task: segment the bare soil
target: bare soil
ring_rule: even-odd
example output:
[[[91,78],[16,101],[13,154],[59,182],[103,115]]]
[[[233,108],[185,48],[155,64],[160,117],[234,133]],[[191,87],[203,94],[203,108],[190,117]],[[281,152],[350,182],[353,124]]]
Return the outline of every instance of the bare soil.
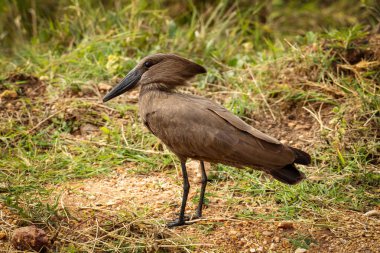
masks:
[[[344,210],[336,210],[323,218],[311,215],[308,219],[286,222],[275,219],[246,219],[236,217],[236,213],[246,208],[250,208],[259,215],[270,215],[278,207],[272,206],[247,206],[245,197],[237,195],[233,197],[240,200],[240,205],[232,206],[227,203],[224,197],[226,190],[232,183],[227,181],[219,184],[208,184],[208,192],[212,192],[213,196],[209,197],[209,203],[204,210],[204,217],[190,225],[172,229],[165,228],[165,221],[175,218],[178,212],[181,198],[181,180],[176,175],[157,173],[146,175],[129,174],[128,167],[115,168],[111,175],[65,183],[59,186],[56,192],[60,194],[59,202],[62,208],[67,211],[67,223],[61,229],[56,244],[64,243],[71,238],[85,241],[87,238],[79,238],[77,234],[87,234],[102,222],[115,220],[120,212],[132,213],[143,212],[148,217],[159,222],[156,227],[148,228],[153,233],[163,234],[163,237],[170,236],[174,233],[183,238],[189,238],[197,246],[195,252],[294,252],[296,248],[294,241],[299,242],[307,241],[309,245],[308,252],[380,252],[380,216],[369,216],[359,212]],[[1,206],[1,221],[3,229],[8,228],[0,232],[0,248],[12,250],[9,241],[11,237],[11,231],[24,222],[6,208]],[[197,167],[192,161],[189,165],[192,176],[192,186],[189,198],[191,200],[197,193]],[[196,204],[190,200],[186,211],[190,215],[195,210]],[[50,231],[50,238],[57,231]]]
[[[378,216],[367,216],[362,213],[346,210],[336,210],[323,218],[311,215],[307,220],[299,220],[286,222],[274,219],[245,219],[236,217],[236,213],[246,208],[251,208],[259,215],[270,215],[278,207],[270,206],[247,206],[245,197],[237,195],[233,197],[240,200],[241,205],[231,207],[224,198],[225,190],[233,182],[226,182],[218,185],[208,184],[208,191],[215,195],[209,198],[210,202],[204,210],[204,217],[191,225],[173,229],[174,232],[185,238],[190,238],[198,244],[196,252],[291,252],[295,251],[294,241],[308,241],[310,247],[307,252],[380,252],[380,220]],[[111,214],[122,210],[128,212],[146,212],[147,216],[162,222],[162,229],[166,221],[177,217],[182,192],[181,179],[171,175],[163,175],[159,173],[148,175],[135,175],[128,173],[128,169],[120,168],[114,171],[110,177],[104,178],[96,178],[67,183],[59,188],[62,192],[60,202],[76,219],[83,219],[82,214],[83,210],[91,210]],[[196,195],[198,177],[194,175],[189,200]],[[187,213],[191,215],[197,204],[190,201],[187,208]],[[194,164],[190,164],[191,171],[196,174]],[[89,229],[83,226],[83,230]],[[95,225],[90,223],[89,227]]]
[[[180,175],[167,172],[139,175],[129,171],[135,165],[131,163],[114,169],[110,175],[72,181],[57,186],[52,184],[49,188],[56,188],[55,193],[60,196],[58,203],[67,216],[55,244],[67,243],[76,240],[85,242],[98,236],[98,228],[104,228],[107,222],[112,222],[112,229],[123,230],[125,216],[148,217],[155,225],[147,225],[131,231],[141,231],[133,234],[134,238],[139,238],[143,235],[152,234],[152,240],[176,236],[189,239],[195,246],[195,252],[293,252],[305,242],[309,244],[308,252],[380,252],[380,220],[378,216],[347,210],[336,210],[322,217],[311,213],[307,219],[287,222],[277,219],[252,219],[240,218],[235,215],[245,209],[253,211],[259,216],[270,216],[279,207],[275,205],[253,205],[254,201],[247,202],[247,197],[237,194],[233,197],[239,205],[230,205],[225,197],[227,190],[234,183],[228,180],[217,184],[211,183],[207,186],[207,192],[212,193],[204,210],[204,217],[189,225],[170,230],[165,227],[165,221],[176,218],[179,209],[182,188]],[[310,150],[314,141],[322,141],[316,135],[321,125],[312,115],[300,106],[295,105],[278,111],[283,112],[275,122],[268,114],[258,114],[252,116],[254,126],[294,147],[302,147]],[[0,215],[1,230],[0,235],[0,247],[9,252],[12,248],[9,244],[12,230],[27,223],[15,215],[6,207],[2,205]],[[16,83],[20,81],[29,83],[29,88],[22,88],[16,95],[35,97],[45,90],[45,85],[36,78],[22,75],[13,75],[8,81]],[[189,198],[191,200],[197,195],[199,176],[196,162],[189,163],[192,186]],[[321,104],[316,110],[321,119],[327,124],[331,107]],[[77,133],[73,133],[72,138],[80,138],[96,129],[82,129]],[[15,109],[17,98],[8,97],[9,102],[3,104],[9,109]],[[189,201],[187,209],[189,216],[195,209],[197,201]],[[47,231],[52,236],[58,231]],[[212,168],[207,166],[208,173],[212,173]],[[151,251],[156,250],[153,244]]]

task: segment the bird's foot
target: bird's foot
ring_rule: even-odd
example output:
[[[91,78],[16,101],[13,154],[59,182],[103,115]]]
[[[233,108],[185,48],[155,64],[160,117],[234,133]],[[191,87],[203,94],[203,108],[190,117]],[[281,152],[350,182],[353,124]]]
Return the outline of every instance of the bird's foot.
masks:
[[[194,220],[199,219],[203,216],[201,214],[195,213],[191,218],[190,220]]]
[[[167,222],[167,227],[169,228],[173,228],[173,227],[186,225],[185,219],[183,220],[175,219],[175,220],[168,223]]]
[[[202,216],[202,209],[200,209],[199,206],[196,210],[195,214],[191,217],[191,220],[200,219]]]
[[[176,219],[168,223],[167,222],[167,227],[171,228],[177,226],[187,225],[189,224],[185,222],[188,221],[190,221],[198,219],[202,217],[202,214],[201,214],[197,212],[195,214],[191,216],[185,215],[185,216],[183,220],[184,221],[180,221],[180,219]]]
[[[192,217],[190,217],[187,215],[185,215],[183,220],[181,221],[180,219],[176,219],[168,223],[167,222],[167,227],[172,228],[172,227],[186,225],[186,221],[188,221],[192,219]]]

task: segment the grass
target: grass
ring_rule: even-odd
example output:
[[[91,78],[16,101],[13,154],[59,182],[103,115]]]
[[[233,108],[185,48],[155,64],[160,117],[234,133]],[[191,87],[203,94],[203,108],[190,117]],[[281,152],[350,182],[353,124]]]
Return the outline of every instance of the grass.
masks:
[[[69,235],[72,219],[69,212],[59,206],[59,194],[53,186],[85,178],[108,177],[115,168],[133,164],[132,174],[147,175],[154,173],[174,175],[176,159],[158,140],[144,129],[139,121],[134,96],[128,97],[129,104],[120,99],[105,105],[98,101],[104,93],[99,83],[112,85],[146,55],[158,52],[175,52],[207,66],[208,74],[199,78],[186,92],[197,93],[218,101],[251,124],[287,142],[292,141],[313,155],[313,165],[303,168],[309,179],[298,185],[290,187],[269,179],[256,171],[244,171],[216,164],[211,175],[211,188],[223,190],[229,208],[238,205],[243,200],[257,206],[275,207],[275,212],[265,213],[245,209],[236,213],[236,217],[247,219],[305,220],[313,216],[325,218],[332,209],[365,212],[374,208],[380,204],[378,193],[380,178],[378,167],[380,146],[378,126],[380,122],[379,75],[378,35],[373,35],[372,30],[377,22],[375,0],[352,5],[342,1],[327,5],[321,1],[299,4],[297,0],[288,4],[281,1],[234,4],[228,1],[203,4],[196,1],[185,4],[173,4],[116,1],[115,5],[100,4],[96,1],[62,1],[49,12],[40,5],[30,7],[37,13],[34,17],[16,1],[6,1],[2,6],[0,38],[3,52],[0,57],[1,120],[0,125],[0,200],[18,218],[18,225],[34,223],[54,231],[60,227]],[[196,250],[197,246],[191,239],[179,236],[162,228],[163,221],[149,219],[149,213],[136,211],[138,215],[98,213],[97,226],[93,226],[86,236],[68,236],[68,240],[57,243],[57,251],[75,252],[96,250],[103,251],[139,251],[180,249],[184,251]],[[301,236],[290,241],[294,247],[309,245],[311,238]],[[36,91],[29,76],[36,76],[42,89]],[[206,226],[198,228],[206,233],[212,233],[213,229]],[[100,230],[104,239],[93,242]],[[93,127],[93,133],[87,134],[86,126]],[[224,184],[232,184],[227,188],[217,188]],[[207,199],[214,197],[212,192],[208,192]],[[87,215],[94,222],[94,214]],[[46,0],[46,6],[52,3]]]

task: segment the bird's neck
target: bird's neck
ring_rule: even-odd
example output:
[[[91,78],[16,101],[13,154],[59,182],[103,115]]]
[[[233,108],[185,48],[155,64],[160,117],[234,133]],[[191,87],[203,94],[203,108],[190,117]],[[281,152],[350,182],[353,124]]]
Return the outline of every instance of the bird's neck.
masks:
[[[163,93],[168,93],[173,91],[173,87],[171,87],[168,85],[161,83],[150,83],[152,84],[148,84],[141,86],[140,91],[139,97],[142,98],[147,95],[149,96],[154,95],[154,94],[159,95]]]
[[[146,114],[153,112],[157,107],[157,106],[160,102],[161,101],[167,98],[172,94],[174,93],[174,90],[170,87],[164,84],[158,83],[154,83],[150,84],[141,86],[140,90],[139,99],[139,112],[142,119],[144,120]]]

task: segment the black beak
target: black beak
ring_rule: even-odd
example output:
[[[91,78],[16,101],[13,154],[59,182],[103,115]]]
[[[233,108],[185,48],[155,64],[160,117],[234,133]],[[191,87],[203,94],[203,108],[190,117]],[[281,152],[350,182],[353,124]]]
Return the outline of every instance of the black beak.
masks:
[[[141,78],[142,74],[143,74],[141,70],[137,69],[132,69],[122,81],[118,84],[103,98],[103,102],[106,102],[120,95],[133,88],[134,88]]]

